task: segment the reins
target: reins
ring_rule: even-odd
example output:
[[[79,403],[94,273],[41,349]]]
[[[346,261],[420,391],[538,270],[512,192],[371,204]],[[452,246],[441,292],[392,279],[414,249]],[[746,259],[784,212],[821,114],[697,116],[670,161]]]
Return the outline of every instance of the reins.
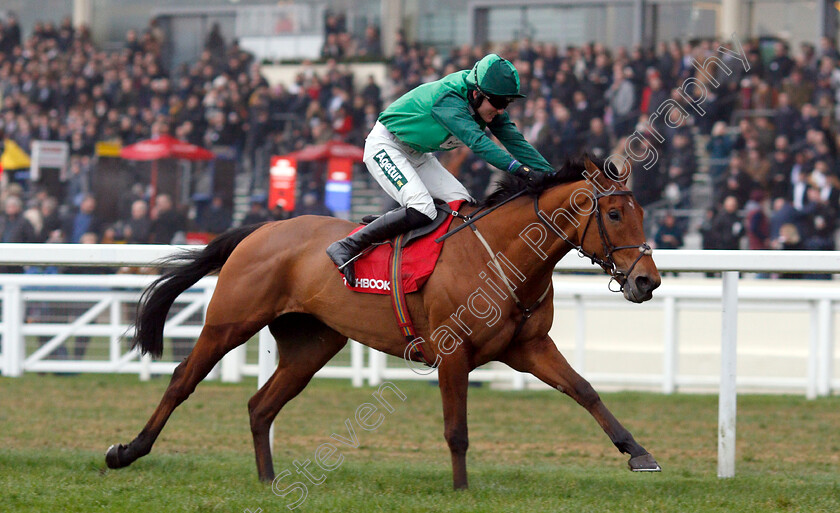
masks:
[[[546,218],[539,207],[540,194],[534,195],[534,209],[538,219],[555,234],[576,250],[579,256],[589,258],[593,264],[598,264],[611,279],[608,285],[609,290],[613,292],[623,292],[626,281],[642,257],[646,255],[652,255],[652,249],[647,242],[637,245],[614,246],[611,241],[604,225],[599,203],[600,198],[611,196],[628,196],[633,194],[630,190],[605,193],[597,192],[594,196],[594,212],[599,235],[604,253],[602,258],[583,249],[582,245],[592,221],[592,214],[589,215],[581,237],[581,244],[574,244]],[[500,207],[526,193],[529,189],[523,189],[499,203],[486,209],[482,207],[469,215],[464,215],[457,211],[449,211],[449,214],[463,221],[463,223],[434,240],[439,243],[464,228],[469,227],[474,233],[490,256],[494,270],[502,280],[518,308],[522,313],[522,317],[516,327],[511,340],[515,340],[523,328],[525,323],[533,314],[548,294],[552,285],[551,280],[542,294],[532,305],[527,306],[520,300],[491,247],[475,225],[476,221],[493,212]],[[626,272],[619,271],[613,257],[614,252],[627,249],[636,249],[640,252]],[[612,289],[613,280],[619,285],[618,291]]]
[[[491,213],[500,207],[524,194],[528,189],[523,189],[510,197],[497,204],[490,207],[485,211],[479,214],[485,207],[481,207],[468,216],[463,215],[455,211],[449,211],[450,214],[464,221],[464,224],[458,226],[441,236],[435,239],[435,242],[440,243],[449,237],[453,235],[462,229],[472,225],[476,221]]]

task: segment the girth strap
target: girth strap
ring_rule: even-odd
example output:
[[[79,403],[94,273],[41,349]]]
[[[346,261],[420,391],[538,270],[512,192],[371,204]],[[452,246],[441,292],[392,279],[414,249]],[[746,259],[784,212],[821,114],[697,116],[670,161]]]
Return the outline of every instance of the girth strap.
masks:
[[[432,366],[432,362],[421,340],[417,342],[416,330],[410,317],[402,281],[402,253],[407,234],[401,234],[394,240],[394,244],[390,270],[392,306],[395,314],[398,326],[410,347],[409,352],[410,358],[414,361],[422,362],[428,366]]]

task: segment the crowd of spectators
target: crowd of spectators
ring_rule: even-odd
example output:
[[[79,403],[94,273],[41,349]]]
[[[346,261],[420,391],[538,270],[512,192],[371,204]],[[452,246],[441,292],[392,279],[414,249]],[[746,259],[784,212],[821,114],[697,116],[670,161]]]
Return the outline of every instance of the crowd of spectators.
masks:
[[[128,31],[122,51],[106,52],[95,48],[86,29],[73,27],[69,19],[58,25],[38,22],[25,40],[13,17],[0,26],[0,130],[26,150],[34,139],[64,140],[70,144],[71,171],[64,198],[51,198],[36,189],[5,187],[6,204],[0,232],[4,241],[53,239],[76,240],[85,223],[78,220],[91,196],[90,173],[96,141],[115,140],[125,144],[167,133],[201,146],[232,146],[245,171],[251,173],[253,191],[266,188],[267,157],[337,138],[360,145],[384,106],[415,86],[468,67],[490,50],[514,62],[527,98],[513,103],[508,111],[526,138],[556,167],[584,149],[599,157],[624,152],[626,138],[636,131],[649,134],[648,117],[669,99],[687,105],[676,90],[688,77],[707,81],[691,62],[702,63],[726,42],[660,43],[654,48],[611,49],[597,43],[564,48],[527,39],[494,47],[461,46],[441,54],[435,47],[409,43],[400,33],[383,84],[369,77],[357,88],[344,60],[382,58],[379,29],[370,25],[362,38],[349,35],[343,15],[328,12],[322,56],[327,66],[317,74],[309,62],[291,84],[270,86],[260,73],[260,65],[234,41],[226,42],[216,26],[208,35],[203,53],[193,62],[168,70],[162,57],[166,37],[153,22],[143,31]],[[839,120],[840,56],[833,42],[825,38],[815,47],[804,43],[793,56],[784,42],[741,41],[750,69],[730,59],[732,74],[716,73],[720,85],[703,102],[704,115],[691,115],[681,127],[654,126],[665,135],[663,143],[647,136],[659,156],[651,169],[635,170],[630,180],[638,201],[657,210],[706,211],[705,222],[699,227],[705,248],[833,249],[840,194]],[[168,234],[154,234],[153,224],[166,212],[166,198],[149,209],[148,192],[139,187],[118,224],[109,226],[85,225],[102,240],[165,241]],[[468,151],[458,150],[440,156],[443,162],[477,198],[483,197],[495,171]],[[216,233],[232,225],[229,206],[216,202],[197,219],[188,219],[181,210],[172,214],[181,229],[196,228]],[[322,205],[323,178],[304,169],[299,205],[307,211],[327,213]],[[665,215],[655,239],[660,247],[682,247],[688,225],[680,215]],[[255,201],[246,221],[288,217],[289,213],[268,210]],[[712,196],[698,205],[691,190],[705,176]],[[24,219],[33,229],[21,228]]]
[[[840,163],[838,159],[840,80],[839,56],[833,41],[823,38],[817,48],[803,43],[797,55],[791,57],[786,43],[775,42],[773,57],[765,62],[754,45],[744,45],[751,67],[733,89],[737,94],[735,107],[746,114],[730,127],[720,123],[713,125],[706,147],[710,157],[709,176],[714,187],[714,197],[701,230],[704,248],[729,249],[789,249],[834,250],[837,217],[840,210]]]
[[[527,100],[512,103],[508,111],[527,139],[556,167],[583,149],[600,157],[626,153],[626,138],[637,130],[659,156],[650,168],[635,165],[631,185],[639,202],[663,214],[655,238],[660,247],[683,247],[689,219],[671,214],[706,211],[706,220],[698,227],[704,249],[834,249],[840,198],[840,133],[837,129],[840,118],[840,55],[833,41],[822,37],[817,48],[804,42],[794,56],[785,41],[740,41],[747,63],[717,51],[721,45],[734,48],[733,42],[713,41],[659,43],[655,48],[609,49],[597,43],[561,49],[554,45],[525,40],[491,48],[464,45],[443,56],[432,47],[409,44],[400,36],[380,95],[385,105],[417,85],[461,69],[467,69],[490,49],[515,62]],[[493,170],[465,150],[442,155],[445,164],[479,198],[486,192]],[[661,119],[651,127],[665,136],[661,144],[651,135],[650,116],[667,101],[677,101],[690,116],[679,128],[667,127]],[[703,116],[697,115],[676,90],[689,79],[701,80],[710,92],[702,102]],[[733,73],[709,66],[717,88],[691,62],[702,64],[711,56],[720,57]],[[707,194],[691,194],[696,182],[705,182]]]

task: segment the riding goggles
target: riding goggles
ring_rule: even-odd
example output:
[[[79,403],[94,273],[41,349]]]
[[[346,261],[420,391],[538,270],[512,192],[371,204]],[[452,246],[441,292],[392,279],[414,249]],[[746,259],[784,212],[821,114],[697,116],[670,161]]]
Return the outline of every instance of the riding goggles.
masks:
[[[479,90],[480,94],[489,101],[492,106],[497,109],[506,109],[508,106],[514,99],[509,97],[491,95],[485,94]]]

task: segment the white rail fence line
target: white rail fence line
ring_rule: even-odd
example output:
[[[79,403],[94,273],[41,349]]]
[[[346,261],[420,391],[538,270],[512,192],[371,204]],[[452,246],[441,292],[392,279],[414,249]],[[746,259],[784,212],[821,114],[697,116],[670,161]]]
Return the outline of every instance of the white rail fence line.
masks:
[[[840,273],[840,252],[708,251],[657,251],[655,258],[660,271],[723,272],[721,294],[705,292],[707,299],[719,299],[722,310],[718,475],[722,477],[734,476],[735,439],[738,282],[741,272],[764,272]],[[97,298],[94,306],[68,326],[57,328],[50,326],[23,326],[23,304],[27,296],[46,301],[52,300],[47,291],[40,294],[23,290],[28,285],[54,286],[63,284],[78,286],[97,286],[90,277],[79,285],[69,276],[25,276],[7,275],[0,278],[3,287],[2,326],[3,351],[0,360],[4,376],[16,376],[25,370],[59,369],[51,364],[79,362],[46,362],[41,359],[62,344],[69,335],[108,335],[111,339],[108,367],[89,366],[90,371],[101,368],[128,372],[138,354],[121,351],[118,333],[123,333],[129,326],[113,322],[123,298],[114,296]],[[147,265],[177,249],[169,246],[2,244],[0,263],[24,265]],[[812,311],[811,333],[806,390],[808,397],[829,394],[836,384],[831,381],[834,331],[832,314],[837,297],[831,294],[813,296],[807,291],[800,294],[799,301],[810,302]],[[351,366],[323,369],[319,376],[350,378],[357,387],[367,372],[369,384],[376,384],[384,379],[421,378],[410,370],[387,368],[384,354],[371,351],[368,369],[363,366],[363,349],[355,342],[351,346]],[[664,296],[665,324],[665,342],[661,382],[664,393],[672,393],[678,382],[676,363],[677,348],[677,316],[681,297],[675,293]],[[264,329],[259,338],[260,356],[257,368],[244,363],[244,353],[241,349],[230,353],[220,365],[226,380],[236,380],[242,375],[257,375],[259,387],[269,378],[276,364],[269,351],[273,342]],[[478,369],[470,377],[476,380],[509,380],[518,388],[524,387],[527,380],[510,370]],[[23,341],[26,334],[53,334],[52,338],[27,358]],[[105,278],[108,287],[130,286],[141,287],[150,279],[142,277],[113,276]],[[591,265],[570,254],[556,266],[559,271],[591,271]],[[138,364],[142,376],[154,371],[170,372],[175,363],[153,362],[146,359]],[[176,325],[164,333],[170,337],[196,337],[198,328]],[[580,324],[576,333],[576,354],[579,364],[584,365],[585,332]],[[112,323],[103,329],[88,324],[107,309],[111,310]],[[212,293],[212,285],[205,279],[197,287],[204,287],[202,298],[204,307]],[[584,293],[574,296],[579,320],[585,310]],[[184,300],[199,304],[187,293]],[[768,298],[789,301],[791,296]],[[555,293],[563,295],[561,285]],[[190,306],[195,312],[201,306]]]
[[[719,375],[680,375],[678,361],[681,346],[679,324],[681,314],[694,311],[712,311],[721,309],[721,281],[708,279],[708,283],[682,283],[683,280],[667,280],[655,293],[656,298],[642,306],[625,302],[622,297],[607,290],[602,282],[595,279],[583,281],[557,276],[554,281],[556,311],[576,311],[575,333],[573,351],[575,368],[595,384],[630,384],[661,388],[662,393],[671,394],[678,388],[708,387],[719,383]],[[766,389],[802,389],[808,398],[829,395],[832,389],[840,389],[840,380],[833,379],[834,345],[834,316],[840,309],[840,287],[818,287],[788,283],[775,288],[770,280],[753,280],[739,286],[737,312],[784,313],[800,312],[810,314],[810,332],[805,353],[795,347],[782,351],[772,348],[752,350],[775,357],[806,358],[806,371],[802,377],[758,376],[738,378],[738,384],[743,387]],[[585,352],[592,342],[587,342],[586,324],[583,314],[587,307],[599,310],[621,311],[661,310],[663,323],[661,351],[662,357],[661,373],[632,374],[600,373],[587,371]],[[690,348],[693,355],[711,355],[709,348]],[[625,332],[641,329],[640,326],[623,326]],[[536,378],[528,376],[526,383],[537,382]],[[639,351],[651,351],[648,347]]]

